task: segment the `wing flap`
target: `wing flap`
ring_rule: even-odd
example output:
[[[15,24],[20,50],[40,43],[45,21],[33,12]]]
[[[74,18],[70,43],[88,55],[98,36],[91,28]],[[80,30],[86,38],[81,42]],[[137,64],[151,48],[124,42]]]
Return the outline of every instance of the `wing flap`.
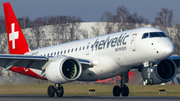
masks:
[[[48,60],[48,58],[44,56],[39,56],[25,55],[21,55],[7,54],[0,54],[0,60],[3,59],[15,59],[22,60],[20,59],[27,60]]]

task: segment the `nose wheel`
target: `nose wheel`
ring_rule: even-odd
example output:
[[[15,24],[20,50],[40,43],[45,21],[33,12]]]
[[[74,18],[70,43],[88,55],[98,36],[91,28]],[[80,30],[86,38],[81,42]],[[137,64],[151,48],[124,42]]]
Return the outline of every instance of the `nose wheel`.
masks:
[[[50,85],[47,90],[47,93],[49,97],[54,97],[55,93],[57,96],[58,97],[62,97],[64,93],[63,85],[62,87],[60,84],[56,84],[55,86]]]

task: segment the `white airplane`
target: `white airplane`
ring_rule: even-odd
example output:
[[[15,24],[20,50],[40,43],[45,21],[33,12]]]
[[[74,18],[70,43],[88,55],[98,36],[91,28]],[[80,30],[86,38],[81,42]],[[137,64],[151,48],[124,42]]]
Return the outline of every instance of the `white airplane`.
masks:
[[[141,28],[120,32],[104,35],[87,39],[70,42],[52,46],[48,47],[41,48],[34,50],[30,50],[23,34],[14,13],[10,3],[4,3],[4,9],[8,39],[9,49],[10,54],[0,54],[0,65],[5,67],[6,70],[9,70],[36,78],[43,79],[47,80],[55,84],[55,86],[48,86],[48,96],[53,98],[55,94],[59,97],[63,97],[64,90],[61,84],[70,82],[78,80],[79,81],[95,81],[99,79],[105,79],[113,77],[121,74],[121,79],[120,86],[114,86],[113,91],[113,96],[120,96],[121,93],[123,97],[129,95],[129,89],[125,83],[128,83],[128,71],[133,68],[137,68],[142,74],[142,76],[146,82],[146,84],[158,84],[172,80],[176,76],[177,66],[175,61],[168,57],[172,55],[174,51],[174,46],[170,39],[166,35],[162,30],[155,28],[151,27]]]

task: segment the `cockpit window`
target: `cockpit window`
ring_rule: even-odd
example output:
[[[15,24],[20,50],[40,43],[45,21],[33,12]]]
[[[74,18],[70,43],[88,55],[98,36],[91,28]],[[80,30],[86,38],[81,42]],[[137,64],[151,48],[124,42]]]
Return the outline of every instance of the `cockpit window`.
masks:
[[[167,37],[165,33],[163,32],[150,32],[150,38],[155,37]]]
[[[144,33],[142,37],[142,39],[147,38],[148,38],[148,33]]]
[[[142,37],[142,39],[148,38],[148,37],[152,38],[157,37],[167,37],[167,35],[163,32],[150,32],[148,33],[144,33]]]

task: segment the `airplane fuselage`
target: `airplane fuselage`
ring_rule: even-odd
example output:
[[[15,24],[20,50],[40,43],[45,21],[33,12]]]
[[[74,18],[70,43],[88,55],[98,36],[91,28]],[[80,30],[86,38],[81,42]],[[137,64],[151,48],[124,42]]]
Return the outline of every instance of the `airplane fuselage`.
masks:
[[[90,60],[93,65],[93,67],[92,68],[84,69],[79,79],[78,80],[88,81],[92,81],[100,79],[104,79],[112,77],[122,73],[129,70],[132,67],[140,65],[145,62],[154,61],[158,61],[168,57],[173,53],[174,47],[172,43],[168,37],[152,37],[149,35],[144,38],[142,38],[144,33],[157,32],[162,32],[162,31],[156,28],[139,28],[137,29],[124,31],[105,35],[76,41],[42,48],[38,49],[25,53],[25,55],[36,55],[50,57],[55,57],[61,55],[71,56],[77,58],[77,59],[81,59],[81,58]],[[31,71],[33,71],[39,75],[41,74],[41,71],[39,70],[34,71],[34,69]]]

